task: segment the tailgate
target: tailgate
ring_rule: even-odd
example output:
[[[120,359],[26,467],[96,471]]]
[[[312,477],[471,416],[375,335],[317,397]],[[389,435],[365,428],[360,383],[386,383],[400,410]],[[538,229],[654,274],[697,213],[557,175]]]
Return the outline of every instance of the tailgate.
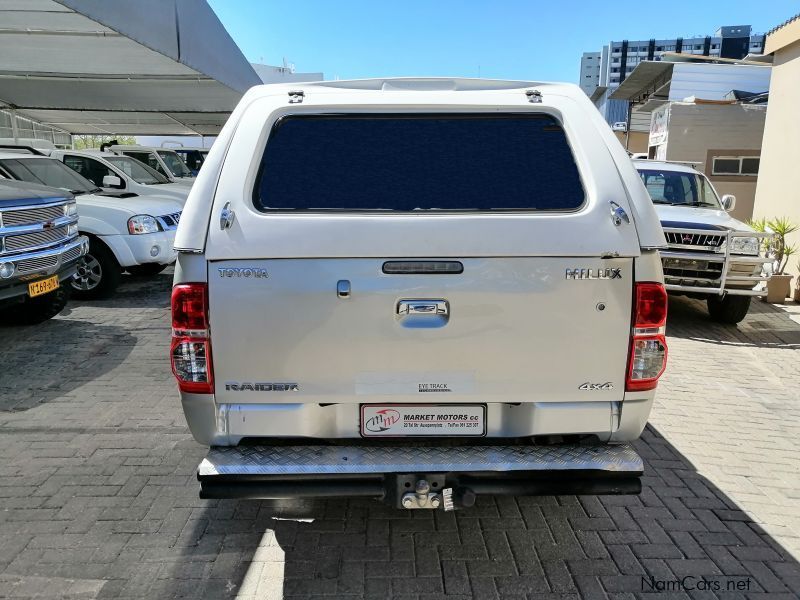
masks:
[[[210,319],[216,399],[222,403],[275,402],[346,403],[394,402],[449,403],[609,401],[622,399],[629,341],[633,272],[633,258],[496,257],[408,261],[400,274],[385,266],[388,260],[371,258],[286,259],[211,262],[209,275]],[[577,279],[570,275],[575,268],[583,270]]]

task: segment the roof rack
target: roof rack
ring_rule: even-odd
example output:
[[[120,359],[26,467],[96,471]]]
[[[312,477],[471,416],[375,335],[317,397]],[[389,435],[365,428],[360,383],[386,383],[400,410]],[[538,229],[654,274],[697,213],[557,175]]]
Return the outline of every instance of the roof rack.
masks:
[[[42,156],[47,156],[46,154],[35,148],[31,146],[26,145],[6,144],[0,144],[0,148],[4,149],[21,150],[29,152],[30,154]]]
[[[672,164],[676,164],[688,166],[695,168],[700,165],[704,163],[700,161],[687,161],[671,160],[667,160],[652,158],[654,159],[646,158],[636,158],[630,157],[634,160],[646,160],[650,162],[658,162]]]

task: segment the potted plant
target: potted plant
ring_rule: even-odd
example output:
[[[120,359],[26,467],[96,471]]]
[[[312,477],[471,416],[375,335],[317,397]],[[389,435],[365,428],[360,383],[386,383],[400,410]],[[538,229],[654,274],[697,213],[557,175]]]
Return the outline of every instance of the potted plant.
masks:
[[[773,259],[772,273],[767,283],[767,303],[783,303],[790,294],[792,275],[784,273],[790,257],[797,252],[797,247],[788,244],[786,239],[788,235],[798,230],[798,225],[793,223],[787,217],[777,217],[770,220],[762,219],[749,222],[756,231],[772,233],[771,237],[764,239],[764,248],[767,256]]]

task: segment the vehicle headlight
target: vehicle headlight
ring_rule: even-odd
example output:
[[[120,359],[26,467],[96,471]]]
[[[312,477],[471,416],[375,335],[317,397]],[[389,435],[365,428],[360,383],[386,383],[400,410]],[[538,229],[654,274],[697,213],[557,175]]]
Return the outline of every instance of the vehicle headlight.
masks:
[[[0,265],[0,278],[7,279],[11,277],[14,273],[15,269],[15,265],[10,262],[2,262]]]
[[[159,232],[160,228],[156,219],[149,215],[137,215],[132,217],[128,221],[128,229],[130,234],[134,235]]]
[[[72,202],[65,205],[64,206],[64,212],[66,216],[73,216],[77,215],[77,206],[76,202]]]
[[[731,244],[730,253],[734,254],[755,255],[759,255],[760,247],[759,239],[755,237],[733,237],[731,240]]]

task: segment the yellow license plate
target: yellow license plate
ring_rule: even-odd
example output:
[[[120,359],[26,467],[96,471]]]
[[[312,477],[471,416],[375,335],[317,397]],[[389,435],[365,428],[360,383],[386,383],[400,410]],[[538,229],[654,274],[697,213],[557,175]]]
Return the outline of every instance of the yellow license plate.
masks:
[[[59,287],[59,279],[58,275],[54,275],[54,276],[28,284],[28,293],[30,297],[36,297],[51,292]]]

